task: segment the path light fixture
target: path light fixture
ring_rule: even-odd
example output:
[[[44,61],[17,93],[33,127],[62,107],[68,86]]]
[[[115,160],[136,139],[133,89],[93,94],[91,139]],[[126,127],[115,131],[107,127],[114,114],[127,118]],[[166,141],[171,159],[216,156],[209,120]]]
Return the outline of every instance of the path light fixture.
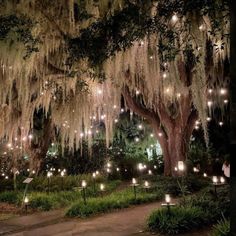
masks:
[[[64,187],[63,178],[65,174],[64,171],[62,171],[60,172],[61,178],[61,188],[63,191]]]
[[[87,182],[84,180],[83,179],[81,185],[82,189],[84,204],[86,205],[87,204],[86,197],[86,192]]]
[[[26,196],[25,195],[24,201],[25,211],[27,212],[28,207],[29,203],[29,198]]]
[[[150,183],[148,181],[144,181],[144,186],[143,187],[146,191],[147,193],[147,191],[150,187]]]
[[[224,177],[220,177],[220,178],[219,180],[217,176],[213,176],[212,178],[214,189],[216,199],[217,197],[217,187],[220,186],[224,185],[225,184],[225,180]]]
[[[224,177],[220,177],[220,183],[225,183],[225,178]]]
[[[103,192],[105,191],[105,186],[102,182],[100,185],[100,190],[103,196]]]
[[[137,180],[134,178],[132,178],[132,184],[131,185],[133,188],[135,200],[136,200],[136,195],[137,195],[136,191],[136,187],[140,184],[137,184]]]
[[[92,172],[93,182],[93,189],[95,195],[96,189],[96,172],[94,172],[93,174]]]
[[[175,206],[177,204],[171,203],[171,199],[170,194],[165,194],[165,203],[160,204],[165,207],[167,207],[168,215],[170,215],[170,208],[171,206]]]
[[[48,171],[47,173],[48,185],[48,195],[50,191],[50,179],[52,175],[52,172]]]

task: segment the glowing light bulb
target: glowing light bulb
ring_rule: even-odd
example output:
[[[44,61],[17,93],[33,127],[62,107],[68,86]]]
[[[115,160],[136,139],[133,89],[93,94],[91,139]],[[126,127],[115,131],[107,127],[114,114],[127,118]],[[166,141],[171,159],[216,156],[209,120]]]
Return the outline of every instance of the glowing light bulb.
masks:
[[[210,108],[211,107],[213,103],[212,101],[208,101],[207,104]]]
[[[181,96],[181,94],[179,93],[177,93],[177,97],[180,98]]]
[[[30,199],[26,196],[25,195],[24,202],[26,204],[28,204],[29,200]]]
[[[227,91],[226,89],[222,88],[221,90],[220,88],[220,93],[221,95],[225,95]]]
[[[207,117],[207,121],[211,121],[211,118],[209,117]]]
[[[122,107],[120,111],[121,111],[122,114],[124,111],[124,109]]]
[[[213,179],[213,183],[217,183],[218,181],[218,180],[217,176],[213,176],[212,181]]]
[[[171,200],[170,195],[169,194],[165,194],[165,200],[167,204],[169,204]]]
[[[178,16],[175,14],[174,14],[171,19],[173,23],[176,23],[178,20]]]
[[[33,135],[31,133],[28,137],[30,138],[28,139],[32,139],[33,137]]]
[[[163,135],[160,131],[158,134],[159,137],[163,136]]]
[[[199,27],[199,30],[202,31],[205,29],[204,25],[202,23]]]
[[[163,78],[166,78],[167,76],[167,74],[165,73],[163,73]]]
[[[82,133],[80,133],[80,137],[83,137],[85,135]]]
[[[105,188],[104,184],[100,184],[100,189],[102,192]]]
[[[202,175],[205,177],[207,177],[207,174],[205,173]]]
[[[224,102],[226,105],[228,102],[228,100],[225,99]]]
[[[151,132],[150,137],[154,137],[154,134],[152,133]]]
[[[183,171],[184,169],[184,162],[182,161],[178,161],[178,170]]]
[[[92,173],[92,177],[95,178],[96,178],[96,173]]]
[[[219,122],[219,125],[222,126],[223,126],[223,122]]]
[[[154,165],[154,169],[157,169],[157,167],[158,166]]]
[[[114,122],[117,123],[118,123],[118,119],[115,119]]]
[[[88,185],[87,184],[85,180],[82,180],[82,188],[84,188]]]
[[[220,181],[221,183],[225,183],[225,181],[224,177],[220,177]]]
[[[144,184],[145,187],[149,187],[149,182],[147,181],[145,181]]]
[[[139,142],[139,138],[137,136],[135,139],[135,142]]]
[[[210,95],[213,91],[213,89],[208,89],[208,93],[210,93]]]
[[[132,178],[132,184],[136,184],[137,182],[135,178]]]
[[[138,124],[138,128],[141,129],[144,127],[140,124],[139,126]]]
[[[152,175],[152,171],[150,170],[148,170],[148,174],[151,175]]]
[[[116,168],[117,172],[119,172],[121,170],[118,168]]]
[[[100,95],[102,94],[102,90],[100,89],[96,92]]]

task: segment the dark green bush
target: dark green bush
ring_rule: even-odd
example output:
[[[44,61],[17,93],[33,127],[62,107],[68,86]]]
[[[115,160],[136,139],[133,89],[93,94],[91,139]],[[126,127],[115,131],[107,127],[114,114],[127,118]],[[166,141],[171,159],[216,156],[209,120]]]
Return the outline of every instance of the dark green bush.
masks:
[[[102,198],[94,198],[88,199],[88,201],[86,205],[85,206],[81,200],[75,203],[67,210],[66,215],[70,217],[86,217],[94,214],[108,212],[113,210],[114,209],[119,209],[128,207],[131,205],[139,204],[147,202],[149,202],[160,199],[162,197],[162,193],[155,194],[153,193],[147,193],[137,194],[136,200],[134,197],[134,193],[129,189],[127,190],[128,189],[122,191],[114,193],[111,194]]]
[[[12,191],[8,191],[0,193],[0,202],[6,202],[12,204],[17,204],[22,200],[23,196],[23,194],[18,192]]]
[[[204,211],[200,208],[196,207],[175,207],[171,209],[170,214],[168,213],[167,209],[160,209],[155,211],[149,216],[148,221],[148,226],[151,231],[159,232],[164,234],[173,235],[185,232],[191,229],[199,227],[204,221],[205,215]]]

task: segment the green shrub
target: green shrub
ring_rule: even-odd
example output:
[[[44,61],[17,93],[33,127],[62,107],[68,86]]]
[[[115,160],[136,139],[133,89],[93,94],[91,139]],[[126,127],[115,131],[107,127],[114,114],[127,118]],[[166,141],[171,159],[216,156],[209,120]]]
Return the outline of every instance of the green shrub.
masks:
[[[170,214],[168,213],[167,209],[160,209],[153,212],[151,214],[148,219],[148,226],[151,231],[159,232],[164,234],[173,235],[185,232],[191,229],[199,227],[203,222],[204,224],[204,220],[203,220],[205,216],[204,212],[201,208],[193,207],[175,207],[171,209]]]
[[[66,215],[70,217],[86,217],[94,214],[107,212],[111,211],[115,209],[119,209],[128,207],[131,205],[139,204],[153,201],[158,200],[162,197],[162,193],[155,194],[153,193],[142,193],[142,195],[138,193],[136,199],[134,198],[134,194],[131,189],[127,189],[122,191],[110,194],[110,195],[104,197],[94,198],[88,199],[87,203],[85,206],[81,200],[71,205],[71,207],[67,210]]]
[[[219,220],[217,224],[213,226],[213,229],[212,236],[230,236],[230,221],[228,220],[224,217],[220,220]]]
[[[48,195],[48,196],[43,193],[36,193],[32,195],[31,194],[29,198],[30,198],[29,206],[34,209],[40,209],[38,210],[48,211],[54,208],[56,203],[53,201],[53,197],[52,197]]]
[[[12,204],[17,204],[22,200],[23,196],[24,195],[20,193],[15,191],[8,191],[0,193],[0,202],[4,202]]]

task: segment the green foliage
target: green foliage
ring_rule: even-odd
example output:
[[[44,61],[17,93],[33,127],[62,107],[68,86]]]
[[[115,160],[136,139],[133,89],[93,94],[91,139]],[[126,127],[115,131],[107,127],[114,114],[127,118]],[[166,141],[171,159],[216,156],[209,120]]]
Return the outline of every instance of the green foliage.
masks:
[[[116,193],[112,193],[111,195],[106,196],[102,198],[96,198],[88,199],[88,201],[86,205],[85,206],[81,200],[75,203],[67,210],[66,215],[70,217],[87,217],[94,214],[101,213],[109,212],[115,209],[127,208],[128,206],[144,203],[153,201],[158,200],[162,197],[162,193],[147,193],[137,194],[137,198],[135,200],[134,195],[134,194],[131,190],[127,189],[129,190],[124,190]]]
[[[23,196],[23,194],[18,192],[11,191],[8,191],[0,193],[0,202],[4,202],[12,204],[16,204],[20,202],[22,200]]]
[[[196,195],[187,197],[181,201],[179,206],[171,208],[171,214],[168,213],[166,208],[157,210],[150,215],[148,219],[148,228],[152,231],[163,233],[170,235],[187,232],[187,231],[198,228],[204,225],[208,225],[214,223],[220,218],[222,214],[229,216],[229,211],[230,207],[229,202],[229,188],[225,187],[220,190],[219,189],[218,198],[215,197],[209,189],[205,189]]]
[[[219,220],[217,224],[213,226],[213,229],[212,236],[230,236],[230,221],[223,216],[223,218]]]
[[[164,234],[173,235],[188,231],[190,229],[199,227],[204,221],[205,214],[203,210],[201,208],[195,207],[174,207],[176,208],[172,208],[170,213],[169,215],[167,209],[160,209],[153,212],[151,214],[148,219],[148,226],[151,231],[157,231]]]

